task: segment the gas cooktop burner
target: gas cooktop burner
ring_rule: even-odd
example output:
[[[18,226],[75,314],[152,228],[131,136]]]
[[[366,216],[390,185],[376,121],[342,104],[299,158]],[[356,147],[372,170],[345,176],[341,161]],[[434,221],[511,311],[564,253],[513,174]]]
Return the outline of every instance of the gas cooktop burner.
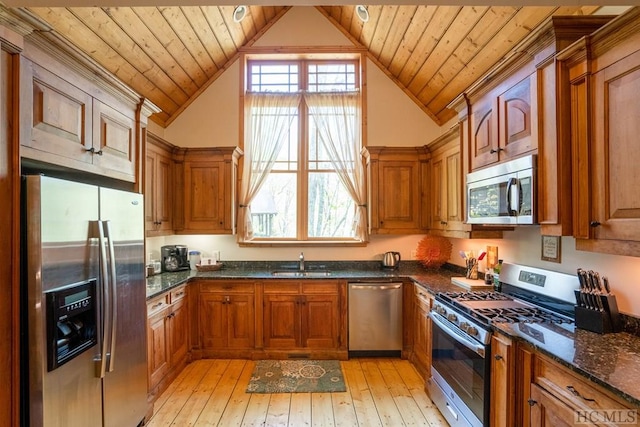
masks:
[[[512,300],[512,298],[507,295],[498,292],[490,291],[479,291],[477,292],[446,292],[441,294],[446,300],[453,301],[451,300],[460,301],[483,301],[492,300],[501,301]]]
[[[490,291],[483,291],[481,292],[448,292],[439,294],[440,299],[450,304],[457,309],[462,311],[487,324],[494,323],[516,323],[520,322],[531,323],[552,323],[556,324],[565,323],[571,323],[572,320],[547,310],[520,301],[515,299],[509,295],[503,293]]]
[[[516,323],[520,322],[531,323],[562,323],[569,322],[571,320],[535,307],[507,307],[505,308],[484,308],[474,309],[473,313],[485,319],[491,323]]]

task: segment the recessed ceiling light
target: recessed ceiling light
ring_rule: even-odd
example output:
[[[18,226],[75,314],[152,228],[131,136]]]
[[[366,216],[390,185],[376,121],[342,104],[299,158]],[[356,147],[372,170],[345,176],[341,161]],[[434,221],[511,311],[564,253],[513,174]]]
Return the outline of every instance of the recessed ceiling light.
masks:
[[[356,9],[355,10],[358,17],[363,23],[366,23],[369,19],[369,15],[367,7],[363,5],[356,5]]]
[[[245,5],[239,5],[234,9],[233,14],[233,18],[234,22],[238,23],[242,21],[245,17],[247,13],[247,6]]]

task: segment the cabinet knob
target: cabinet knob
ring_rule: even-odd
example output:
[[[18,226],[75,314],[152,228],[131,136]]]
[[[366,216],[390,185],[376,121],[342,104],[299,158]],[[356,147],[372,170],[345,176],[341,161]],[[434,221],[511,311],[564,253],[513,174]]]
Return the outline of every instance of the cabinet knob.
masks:
[[[497,149],[492,149],[491,148],[490,153],[493,154],[500,152],[505,150],[503,148],[499,148]]]
[[[503,356],[502,356],[498,354],[497,353],[494,357],[494,359],[498,361],[503,360]]]
[[[538,403],[537,401],[531,398],[529,400],[528,398],[528,403],[530,407],[532,407]]]
[[[592,221],[591,221],[589,225],[590,225],[590,227],[594,228],[599,226],[602,224],[598,221],[594,221],[596,220]]]

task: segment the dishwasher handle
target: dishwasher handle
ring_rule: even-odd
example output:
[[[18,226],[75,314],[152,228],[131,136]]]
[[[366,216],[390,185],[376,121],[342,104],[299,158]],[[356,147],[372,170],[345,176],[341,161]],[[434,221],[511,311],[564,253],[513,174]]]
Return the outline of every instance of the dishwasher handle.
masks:
[[[350,289],[357,290],[390,290],[399,289],[402,287],[402,283],[393,283],[389,284],[350,284]]]

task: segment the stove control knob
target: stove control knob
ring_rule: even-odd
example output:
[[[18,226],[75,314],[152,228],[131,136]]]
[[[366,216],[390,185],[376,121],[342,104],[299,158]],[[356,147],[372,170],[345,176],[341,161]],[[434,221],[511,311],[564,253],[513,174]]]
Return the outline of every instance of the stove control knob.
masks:
[[[470,335],[470,336],[474,336],[478,335],[478,331],[477,328],[474,327],[469,325],[469,326],[466,331],[466,333]]]
[[[446,312],[445,308],[440,305],[436,305],[434,308],[435,311],[439,314],[444,316],[446,313]]]
[[[457,316],[453,313],[451,313],[447,315],[447,320],[451,321],[449,322],[453,322],[457,321]]]
[[[470,326],[467,322],[463,322],[461,323],[460,323],[459,327],[462,331],[467,332]]]

